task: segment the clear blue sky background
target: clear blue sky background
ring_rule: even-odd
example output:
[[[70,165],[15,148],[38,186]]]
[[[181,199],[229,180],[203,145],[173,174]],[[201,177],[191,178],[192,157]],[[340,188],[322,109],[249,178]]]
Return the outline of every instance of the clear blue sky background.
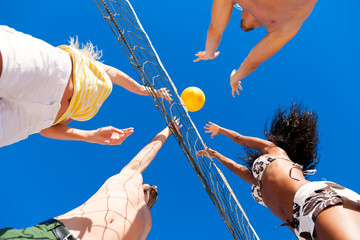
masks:
[[[317,111],[319,118],[320,147],[319,151],[321,158],[317,174],[309,180],[332,180],[360,193],[358,173],[359,166],[358,145],[360,107],[359,94],[360,81],[359,68],[360,2],[353,0],[342,3],[331,0],[319,1],[297,35],[280,51],[243,81],[243,90],[240,96],[232,99],[229,77],[231,71],[239,66],[251,49],[267,32],[262,28],[245,34],[240,28],[241,11],[235,11],[219,45],[220,55],[216,60],[193,63],[195,53],[204,49],[207,29],[210,21],[211,1],[193,1],[135,0],[132,4],[169,74],[180,92],[188,86],[199,86],[206,93],[206,103],[203,110],[190,114],[206,144],[235,160],[242,148],[221,135],[213,139],[203,132],[203,126],[209,120],[246,135],[263,137],[264,124],[278,106],[288,106],[293,100],[300,101]],[[100,187],[107,178],[119,172],[150,139],[165,126],[163,121],[150,98],[132,94],[119,87],[114,87],[113,92],[100,111],[91,121],[70,124],[77,128],[90,129],[111,125],[121,128],[134,127],[136,132],[120,146],[103,146],[86,143],[51,140],[36,134],[23,141],[0,149],[1,166],[0,171],[0,227],[11,227],[20,228],[30,226],[48,218],[60,215],[82,204]],[[144,174],[144,181],[159,187],[159,200],[152,210],[153,226],[147,239],[232,239],[231,235],[173,137],[171,137]],[[42,39],[55,46],[66,43],[70,36],[78,36],[81,42],[91,41],[103,51],[104,63],[117,67],[138,80],[135,73],[93,1],[78,0],[48,1],[43,0],[25,1],[0,1],[0,23]],[[252,199],[249,187],[225,168],[220,166],[261,239],[296,239],[286,227],[275,229],[282,223],[267,210]]]

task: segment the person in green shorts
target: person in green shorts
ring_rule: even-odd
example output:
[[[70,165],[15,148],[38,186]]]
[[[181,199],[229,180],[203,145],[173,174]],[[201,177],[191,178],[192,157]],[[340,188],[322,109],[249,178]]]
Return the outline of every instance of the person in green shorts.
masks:
[[[160,132],[122,169],[120,173],[110,177],[96,193],[82,205],[65,214],[49,220],[32,227],[21,229],[4,228],[0,230],[0,240],[29,239],[43,240],[47,239],[54,240],[99,239],[114,240],[122,240],[145,239],[150,231],[152,223],[151,215],[149,210],[155,203],[157,199],[158,193],[157,187],[147,184],[143,184],[143,180],[142,173],[152,161],[165,142],[172,133],[169,127],[167,127]],[[171,125],[176,127],[176,132],[179,125],[179,121],[175,120]]]
[[[16,229],[8,228],[0,229],[0,240],[21,239],[28,239],[47,240],[51,239],[52,240],[62,239],[63,240],[76,240],[79,238],[74,237],[66,227],[61,222],[54,219],[49,219],[49,220],[34,226],[22,229]]]

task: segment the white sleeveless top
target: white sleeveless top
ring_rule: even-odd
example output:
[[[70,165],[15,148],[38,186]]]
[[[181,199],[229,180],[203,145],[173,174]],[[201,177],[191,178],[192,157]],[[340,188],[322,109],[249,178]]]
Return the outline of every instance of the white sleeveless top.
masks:
[[[53,123],[60,108],[60,103],[71,73],[72,66],[70,57],[66,52],[47,43],[41,40],[15,30],[6,26],[0,26],[0,49],[2,56],[2,71],[0,79],[0,147],[25,139],[28,135],[39,132],[43,129],[50,127]]]

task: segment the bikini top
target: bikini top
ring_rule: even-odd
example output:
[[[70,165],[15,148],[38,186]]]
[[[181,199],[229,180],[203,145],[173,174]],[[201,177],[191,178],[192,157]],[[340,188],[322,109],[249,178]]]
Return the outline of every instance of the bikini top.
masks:
[[[261,191],[261,181],[263,174],[270,163],[276,160],[277,159],[281,159],[286,160],[292,162],[290,159],[281,157],[275,157],[264,155],[262,155],[254,161],[252,169],[252,173],[255,179],[258,183],[258,185],[253,184],[251,188],[251,192],[254,199],[260,204],[266,207],[266,206],[262,198]],[[301,170],[302,170],[302,166],[296,163],[293,163],[293,165]]]

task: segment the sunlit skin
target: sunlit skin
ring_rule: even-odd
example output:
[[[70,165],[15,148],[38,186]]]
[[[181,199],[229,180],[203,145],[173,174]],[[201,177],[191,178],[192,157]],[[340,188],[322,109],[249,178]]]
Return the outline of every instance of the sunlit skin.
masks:
[[[233,11],[234,4],[238,3],[243,9],[240,26],[245,31],[249,31],[262,26],[267,30],[266,36],[258,43],[257,43],[237,70],[233,70],[230,75],[230,82],[233,98],[235,94],[239,95],[239,90],[242,90],[241,84],[241,80],[254,71],[259,66],[277,52],[290,40],[296,35],[304,21],[306,20],[312,11],[317,0],[213,0],[210,25],[207,34],[205,50],[194,54],[198,57],[193,61],[207,60],[216,58],[220,53],[217,49],[220,43],[224,31],[227,26]],[[233,43],[238,45],[238,42]]]
[[[129,136],[133,133],[134,129],[132,128],[120,129],[110,126],[104,127],[94,130],[83,130],[72,128],[66,125],[73,120],[71,120],[59,123],[41,131],[40,134],[46,137],[64,140],[76,140],[108,145],[119,145]],[[102,64],[111,80],[113,84],[120,86],[129,91],[141,95],[148,96],[149,93],[145,86],[140,85],[126,74],[115,68]],[[55,123],[67,109],[74,92],[74,88],[72,74],[71,74],[61,101],[61,106],[56,118]],[[171,95],[166,88],[162,88],[156,91],[157,96],[165,99],[169,101],[172,101]]]
[[[143,179],[142,174],[149,165],[168,138],[173,132],[167,127],[160,132],[122,169],[120,173],[109,178],[97,192],[88,200],[84,204],[69,212],[56,218],[62,222],[70,231],[75,236],[81,239],[98,240],[145,240],[152,226],[152,218],[149,210],[156,202],[158,193],[157,186],[152,186],[148,184],[143,184]],[[179,125],[178,121],[173,124]]]
[[[293,221],[293,201],[295,194],[301,187],[309,182],[305,178],[302,172],[299,168],[295,168],[291,162],[280,158],[289,158],[286,152],[270,141],[254,137],[243,136],[236,132],[219,126],[214,123],[210,122],[204,126],[206,133],[210,133],[212,137],[223,134],[236,143],[256,150],[262,154],[279,158],[269,164],[264,173],[261,180],[261,192],[263,200],[271,212],[283,222]],[[360,209],[354,209],[345,203],[343,205],[333,206],[326,209],[320,213],[315,222],[315,229],[319,240],[334,240],[357,239],[360,235]],[[246,167],[224,156],[213,149],[208,148],[197,152],[198,155],[214,157],[227,168],[249,184],[258,184],[250,170]],[[291,227],[288,228],[293,231]]]
[[[40,131],[40,134],[46,137],[62,140],[74,140],[109,145],[119,145],[129,136],[134,132],[133,128],[120,129],[110,126],[103,127],[93,130],[84,130],[70,127],[66,125],[73,120],[69,118],[69,120],[62,122]],[[133,93],[145,96],[149,96],[149,88],[139,84],[133,79],[121,71],[113,67],[97,62],[98,64],[102,66],[107,74],[110,78],[112,84],[117,85]],[[60,108],[55,119],[54,124],[62,116],[69,106],[71,98],[73,97],[74,91],[73,75],[72,70],[60,104]],[[167,88],[163,88],[155,90],[155,95],[168,101],[172,101],[172,96]],[[0,77],[2,72],[3,62],[2,56],[0,50]]]

